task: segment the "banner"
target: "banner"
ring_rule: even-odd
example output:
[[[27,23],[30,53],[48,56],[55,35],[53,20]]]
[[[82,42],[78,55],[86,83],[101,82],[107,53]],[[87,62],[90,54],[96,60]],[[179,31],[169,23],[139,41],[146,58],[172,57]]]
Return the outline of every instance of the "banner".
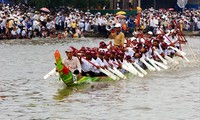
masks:
[[[135,20],[136,25],[137,29],[140,25],[140,15],[141,17],[140,13],[138,13]]]
[[[187,4],[188,0],[177,0],[177,5],[181,8],[185,8],[185,7]]]

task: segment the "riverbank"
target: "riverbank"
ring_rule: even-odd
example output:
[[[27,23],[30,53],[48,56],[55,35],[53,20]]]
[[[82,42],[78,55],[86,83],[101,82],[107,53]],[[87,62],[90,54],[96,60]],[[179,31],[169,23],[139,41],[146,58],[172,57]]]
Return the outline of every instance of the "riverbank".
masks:
[[[31,44],[32,45],[37,45],[50,44],[63,43],[67,44],[68,43],[81,41],[85,41],[90,40],[90,41],[95,40],[100,40],[94,37],[92,39],[91,37],[89,38],[81,37],[83,38],[72,38],[62,39],[44,38],[40,38],[36,37],[38,38],[28,39],[13,39],[7,40],[9,39],[1,40],[0,39],[0,44],[12,44],[10,45],[14,44],[27,45]],[[106,39],[104,38],[99,38],[102,39]]]
[[[200,31],[183,31],[183,34],[186,36],[200,36]]]
[[[200,31],[183,31],[183,34],[186,36],[200,36]],[[90,33],[84,33],[84,37],[106,37],[109,35],[104,34],[100,34]],[[126,37],[130,37],[133,35],[131,34],[126,34]]]

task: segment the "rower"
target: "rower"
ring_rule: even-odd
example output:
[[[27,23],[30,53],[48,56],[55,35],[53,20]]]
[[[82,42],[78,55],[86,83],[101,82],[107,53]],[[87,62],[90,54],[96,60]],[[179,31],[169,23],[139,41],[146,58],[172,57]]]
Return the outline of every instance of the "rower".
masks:
[[[111,53],[110,52],[106,52],[106,53],[101,52],[100,54],[99,52],[100,58],[102,57],[103,58],[103,62],[105,66],[105,67],[109,67],[113,68],[114,66],[112,65],[114,64],[109,62],[109,57],[110,59]]]
[[[96,55],[98,54],[94,51],[91,51],[91,55],[92,57],[98,65],[102,68],[104,68],[104,64],[102,60],[103,60],[103,56],[100,55],[100,57]],[[103,73],[99,71],[101,70],[96,69],[98,70],[94,71],[96,74],[96,76],[107,76]],[[102,52],[103,52],[103,51],[102,50]],[[101,60],[101,58],[102,58],[102,59]]]
[[[142,57],[141,53],[137,52],[135,52],[132,58],[132,61],[135,61],[135,63],[144,68],[145,68],[144,65],[140,60],[141,56]]]
[[[138,37],[136,39],[138,43],[140,43],[144,44],[145,42],[145,40],[143,36],[143,32],[142,29],[139,29],[138,33]]]
[[[127,43],[125,49],[124,47],[125,54],[126,56],[130,55],[128,56],[133,56],[134,53],[133,48],[132,46],[131,48],[131,44],[132,44],[130,40],[127,40]]]
[[[165,55],[166,56],[173,57],[175,53],[176,52],[172,49],[168,48],[168,47],[167,43],[162,43],[161,46]]]
[[[136,40],[137,40],[137,39],[139,35],[140,34],[136,31],[132,33],[133,37],[131,37],[131,41]]]
[[[100,72],[100,70],[99,72],[100,67],[96,61],[91,57],[91,52],[90,51],[86,51],[85,58],[83,58],[81,59],[82,73],[83,76],[87,76],[88,74],[92,77],[98,76]]]
[[[142,53],[142,57],[145,57],[152,58],[152,50],[148,48],[150,47],[147,46],[145,46],[140,49],[140,53]]]
[[[147,36],[148,40],[151,41],[153,40],[153,33],[150,31],[148,31]]]
[[[103,41],[102,40],[99,44],[99,51],[103,50],[105,53],[108,49],[106,43]]]
[[[179,49],[180,45],[179,47],[178,40],[178,36],[176,34],[174,29],[173,28],[170,32],[165,35],[165,38],[164,43],[165,41],[168,45],[176,47]]]
[[[115,59],[117,54],[115,50],[113,50],[109,53],[111,53],[109,59],[109,61],[108,62],[114,65],[113,66],[113,67],[121,69],[120,66],[116,65],[118,64],[117,60]],[[116,63],[117,63],[117,64],[113,64]]]
[[[123,65],[125,65],[124,61],[125,63],[124,59],[125,53],[124,53],[121,51],[117,53],[116,60],[119,65],[119,67],[118,68],[121,73],[125,73],[125,70],[123,69],[122,68]]]
[[[77,57],[73,56],[73,49],[72,48],[68,48],[65,52],[67,57],[63,59],[62,63],[74,74],[79,75],[77,74],[81,74],[81,67],[79,59]]]
[[[160,42],[159,44],[159,40],[154,40],[153,43],[153,56],[155,60],[159,60],[159,57],[154,53],[155,49],[163,58],[164,56],[164,55]]]
[[[134,61],[132,61],[132,59],[130,55],[127,55],[125,58],[126,61],[130,63],[134,63]]]

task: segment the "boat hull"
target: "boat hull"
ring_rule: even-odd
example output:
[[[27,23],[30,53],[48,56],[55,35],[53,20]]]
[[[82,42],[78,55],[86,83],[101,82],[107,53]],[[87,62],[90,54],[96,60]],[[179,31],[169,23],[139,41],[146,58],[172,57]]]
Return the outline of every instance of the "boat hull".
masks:
[[[68,68],[65,67],[62,63],[62,59],[59,51],[57,49],[56,52],[54,54],[55,59],[56,63],[55,62],[56,68],[56,69],[58,72],[61,80],[68,86],[75,86],[86,82],[87,81],[97,82],[100,81],[112,81],[112,79],[106,76],[96,77],[85,76],[81,76],[77,77],[77,81],[78,82],[74,83],[72,72],[69,71]]]

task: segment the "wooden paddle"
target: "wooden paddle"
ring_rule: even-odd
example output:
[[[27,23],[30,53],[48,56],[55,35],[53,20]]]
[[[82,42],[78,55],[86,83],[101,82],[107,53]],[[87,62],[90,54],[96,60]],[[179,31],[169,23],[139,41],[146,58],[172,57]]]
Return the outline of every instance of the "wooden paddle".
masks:
[[[135,72],[137,76],[138,75],[140,77],[144,77],[144,75],[137,70],[131,63],[128,63],[125,59],[124,62],[134,74]]]
[[[114,67],[112,68],[108,67],[108,71],[109,70],[113,73],[117,75],[123,79],[126,79],[127,77],[117,69]],[[107,60],[103,59],[108,63],[111,67],[111,62],[110,64]]]
[[[109,77],[113,79],[114,80],[119,80],[119,78],[118,77],[107,70],[102,68],[99,68],[100,71],[105,74]],[[86,60],[86,59],[82,57],[82,58],[91,64],[95,67],[98,68],[98,66],[91,62],[92,61]]]
[[[167,62],[155,49],[154,52],[160,59],[164,64],[167,64]]]
[[[184,59],[189,63],[190,62],[188,58],[185,56],[187,54],[185,52],[181,51],[178,49],[171,46],[169,46],[170,48],[174,50],[181,56],[182,56],[183,60]]]
[[[145,75],[149,74],[140,66],[135,62],[133,63],[135,67],[139,70]]]
[[[169,61],[175,64],[179,64],[179,62],[166,55],[165,56],[164,58]]]
[[[123,63],[125,64],[123,64],[122,62],[122,69],[123,69],[133,74],[134,75],[138,75],[138,76],[140,77],[145,77],[144,76],[143,74],[141,75],[140,73],[140,76],[137,74],[139,73],[136,73],[138,72],[134,70],[128,66],[128,64]],[[120,65],[114,62],[113,63],[119,66]]]
[[[156,70],[161,71],[161,70],[153,61],[153,60],[147,57],[146,58],[151,64],[155,69],[156,67]]]
[[[160,62],[156,61],[153,59],[151,59],[152,61],[153,62],[157,65],[165,69],[168,69],[168,67],[164,64]]]
[[[48,78],[56,73],[56,68],[53,69],[43,77],[44,80],[48,79]]]
[[[140,61],[144,63],[147,68],[151,71],[155,71],[156,69],[144,60],[144,58],[140,58]]]

